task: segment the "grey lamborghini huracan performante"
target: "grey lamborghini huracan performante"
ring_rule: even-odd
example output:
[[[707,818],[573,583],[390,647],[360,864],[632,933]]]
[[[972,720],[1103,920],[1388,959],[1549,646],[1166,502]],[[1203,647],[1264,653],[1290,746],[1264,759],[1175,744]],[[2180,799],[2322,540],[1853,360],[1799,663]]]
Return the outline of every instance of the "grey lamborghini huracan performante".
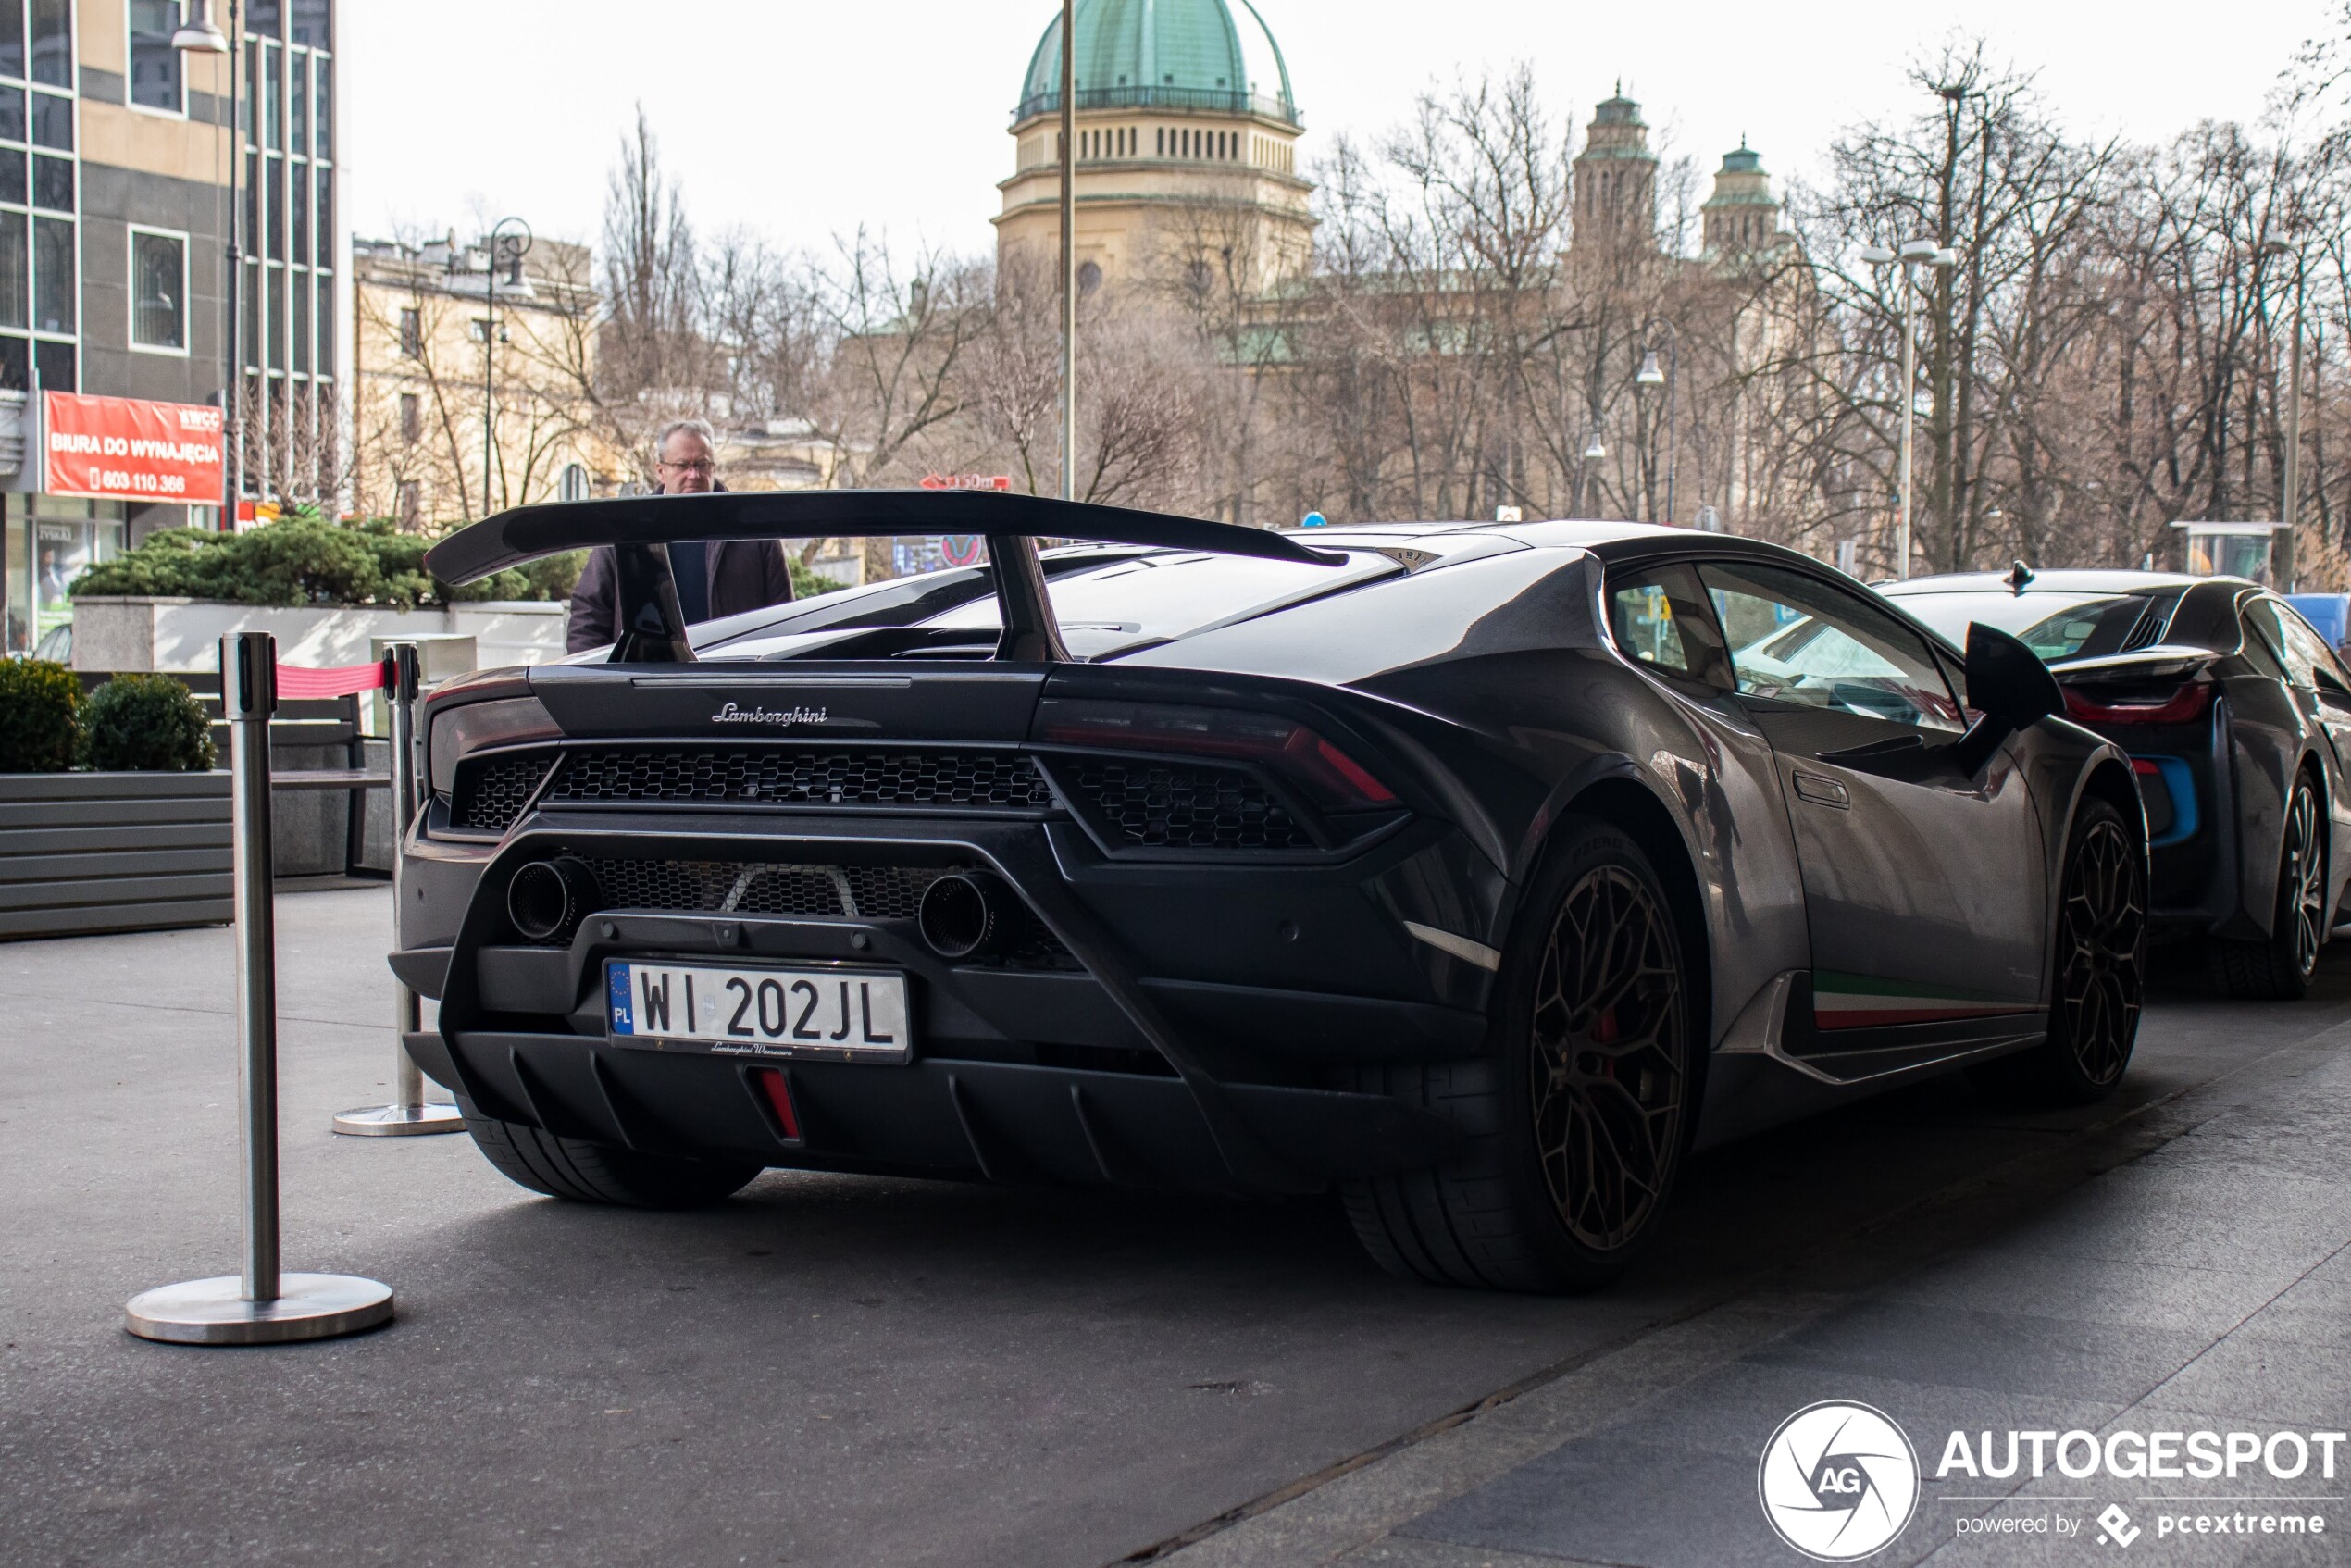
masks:
[[[2009,1091],[2079,1102],[2108,1091],[2130,1060],[2140,1006],[2146,892],[2145,823],[2127,756],[2068,721],[2049,672],[2015,639],[1979,627],[1959,652],[1848,579],[1785,549],[1680,530],[1598,523],[1388,526],[1287,534],[1010,495],[876,492],[641,498],[521,509],[438,545],[434,573],[461,583],[560,549],[612,547],[621,639],[605,659],[471,675],[433,693],[423,722],[431,799],[404,843],[397,973],[440,1003],[437,1029],[409,1040],[501,1171],[542,1194],[645,1206],[717,1201],[767,1167],[1339,1196],[1365,1246],[1389,1269],[1437,1282],[1541,1291],[1606,1281],[1651,1237],[1688,1151],[1923,1076],[1967,1066]],[[668,541],[861,536],[984,536],[988,561],[685,628],[664,548]]]

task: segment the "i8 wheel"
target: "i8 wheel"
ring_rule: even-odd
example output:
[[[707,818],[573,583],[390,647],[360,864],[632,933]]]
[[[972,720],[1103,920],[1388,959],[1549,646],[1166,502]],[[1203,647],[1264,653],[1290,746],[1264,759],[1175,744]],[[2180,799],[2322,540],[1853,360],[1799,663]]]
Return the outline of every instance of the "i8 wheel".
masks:
[[[2120,1081],[2133,1052],[2144,994],[2147,881],[2145,853],[2113,804],[2094,799],[2084,803],[2076,818],[2060,879],[2048,1028],[2044,1043],[1981,1069],[1979,1078],[1994,1089],[2052,1103],[2086,1104],[2102,1098]]]
[[[1616,828],[1590,820],[1563,823],[1529,892],[1496,978],[1488,1052],[1480,1061],[1361,1069],[1355,1087],[1399,1095],[1443,1114],[1466,1134],[1461,1153],[1443,1168],[1350,1182],[1342,1189],[1349,1213],[1364,1246],[1390,1271],[1438,1283],[1536,1291],[1586,1289],[1616,1277],[1651,1238],[1678,1173],[1696,1104],[1692,980],[1670,900],[1641,848]]]
[[[2316,970],[2320,948],[2325,935],[2327,883],[2325,822],[2317,790],[2307,773],[2298,774],[2286,803],[2270,933],[2267,938],[2215,941],[2214,952],[2219,981],[2227,995],[2246,999],[2297,1000],[2306,993]]]

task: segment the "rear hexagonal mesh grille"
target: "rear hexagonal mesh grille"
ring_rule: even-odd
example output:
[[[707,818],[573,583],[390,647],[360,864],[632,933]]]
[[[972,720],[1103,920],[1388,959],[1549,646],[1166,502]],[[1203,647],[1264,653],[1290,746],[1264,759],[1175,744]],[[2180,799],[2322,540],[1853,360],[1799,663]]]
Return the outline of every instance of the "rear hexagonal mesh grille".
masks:
[[[771,863],[594,858],[587,861],[608,907],[667,911],[721,911],[755,914],[912,918],[928,884],[944,872],[945,867],[854,866]]]
[[[546,800],[558,804],[649,803],[813,804],[935,809],[1042,809],[1053,805],[1052,793],[1035,760],[1022,753],[935,748],[870,751],[735,747],[588,747],[569,752]]]
[[[929,884],[953,867],[670,860],[589,856],[584,861],[598,883],[602,908],[653,911],[826,916],[898,920],[914,920]],[[1076,970],[1082,967],[1054,934],[1032,914],[1020,941],[1005,962],[1020,969]]]
[[[553,758],[541,752],[472,760],[460,766],[454,787],[452,819],[454,826],[466,830],[503,832],[515,822],[547,773]]]
[[[1065,777],[1101,822],[1129,845],[1155,848],[1241,850],[1313,848],[1314,840],[1253,776],[1236,768],[1121,760],[1086,760],[1071,765]]]

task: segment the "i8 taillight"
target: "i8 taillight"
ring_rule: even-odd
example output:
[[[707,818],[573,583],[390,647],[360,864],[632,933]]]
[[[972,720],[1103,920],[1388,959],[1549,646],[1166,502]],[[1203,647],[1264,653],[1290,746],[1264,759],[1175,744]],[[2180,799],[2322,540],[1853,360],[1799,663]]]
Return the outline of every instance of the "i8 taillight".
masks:
[[[2197,679],[2168,691],[2117,695],[2107,701],[2096,701],[2078,688],[2068,686],[2063,689],[2068,717],[2085,724],[2127,724],[2163,725],[2185,723],[2201,716],[2210,702],[2211,683]]]
[[[1399,804],[1396,793],[1359,761],[1311,728],[1282,716],[1238,710],[1151,703],[1050,699],[1039,705],[1037,740],[1048,745],[1223,759],[1263,765],[1299,788],[1315,804],[1333,813],[1389,809]]]

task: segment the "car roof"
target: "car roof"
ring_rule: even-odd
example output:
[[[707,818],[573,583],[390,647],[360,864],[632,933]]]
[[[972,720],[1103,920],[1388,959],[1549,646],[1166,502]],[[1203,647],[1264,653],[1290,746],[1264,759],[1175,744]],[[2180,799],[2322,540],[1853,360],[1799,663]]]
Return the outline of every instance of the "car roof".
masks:
[[[2152,589],[2220,583],[2245,590],[2258,590],[2259,585],[2241,578],[2202,576],[2184,573],[2093,568],[2059,569],[2036,571],[2025,586],[2022,592],[2123,593]],[[1877,585],[1881,592],[1896,597],[1917,594],[2013,591],[2007,573],[1978,572],[1943,574]]]

